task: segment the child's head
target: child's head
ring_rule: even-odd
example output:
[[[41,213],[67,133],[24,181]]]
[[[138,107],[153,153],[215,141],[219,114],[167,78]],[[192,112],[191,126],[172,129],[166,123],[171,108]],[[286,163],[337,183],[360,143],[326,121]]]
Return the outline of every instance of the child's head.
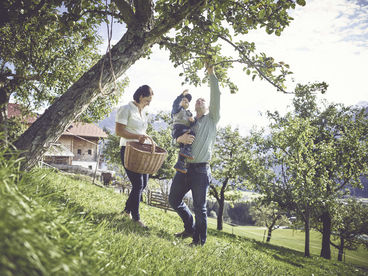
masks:
[[[185,109],[187,109],[189,106],[189,102],[191,101],[192,97],[190,94],[186,94],[182,99],[180,103],[180,107],[181,106]]]

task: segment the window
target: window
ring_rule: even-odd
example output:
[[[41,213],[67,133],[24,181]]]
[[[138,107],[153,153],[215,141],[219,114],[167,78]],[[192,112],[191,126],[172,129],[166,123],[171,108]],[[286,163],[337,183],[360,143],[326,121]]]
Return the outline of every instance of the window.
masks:
[[[87,167],[91,170],[92,170],[92,166],[90,165]]]
[[[82,154],[82,150],[80,149],[77,150],[78,155],[81,155]]]
[[[90,148],[88,151],[89,156],[90,155],[92,155],[92,150]]]

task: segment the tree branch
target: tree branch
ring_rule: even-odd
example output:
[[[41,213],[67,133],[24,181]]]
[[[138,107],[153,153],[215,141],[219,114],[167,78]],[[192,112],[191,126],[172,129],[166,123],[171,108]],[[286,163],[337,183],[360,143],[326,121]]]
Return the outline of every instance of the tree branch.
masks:
[[[127,25],[128,26],[130,26],[138,23],[138,22],[137,18],[136,18],[132,8],[131,5],[124,0],[113,0],[117,7],[120,12],[121,16],[121,17]]]
[[[242,54],[242,59],[244,63],[249,64],[247,65],[253,68],[264,78],[271,84],[277,88],[277,89],[286,94],[295,94],[292,92],[288,92],[284,90],[284,89],[274,82],[268,77],[264,74],[260,68],[245,55],[241,52],[243,51],[231,41],[227,38],[221,35],[219,35],[219,37],[235,48],[238,52]]]

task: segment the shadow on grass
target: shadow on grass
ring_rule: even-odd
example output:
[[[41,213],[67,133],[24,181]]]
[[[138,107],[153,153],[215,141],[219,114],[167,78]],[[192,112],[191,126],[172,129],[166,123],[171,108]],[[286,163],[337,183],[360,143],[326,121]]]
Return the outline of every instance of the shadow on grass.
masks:
[[[243,241],[249,243],[254,248],[259,251],[263,252],[279,261],[282,261],[297,267],[304,268],[303,264],[302,264],[297,261],[303,261],[303,255],[301,252],[297,251],[287,248],[266,243],[261,242],[251,238],[243,237],[237,235],[219,231],[213,229],[209,229],[208,232],[211,236],[215,236],[220,238],[234,241],[239,242]]]

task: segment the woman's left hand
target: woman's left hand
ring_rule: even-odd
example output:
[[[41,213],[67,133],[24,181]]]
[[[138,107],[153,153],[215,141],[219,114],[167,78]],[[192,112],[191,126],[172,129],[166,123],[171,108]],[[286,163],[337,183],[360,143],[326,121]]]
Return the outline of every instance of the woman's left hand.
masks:
[[[139,139],[138,137],[139,143],[143,144],[147,138],[147,136],[145,135],[140,135]]]

